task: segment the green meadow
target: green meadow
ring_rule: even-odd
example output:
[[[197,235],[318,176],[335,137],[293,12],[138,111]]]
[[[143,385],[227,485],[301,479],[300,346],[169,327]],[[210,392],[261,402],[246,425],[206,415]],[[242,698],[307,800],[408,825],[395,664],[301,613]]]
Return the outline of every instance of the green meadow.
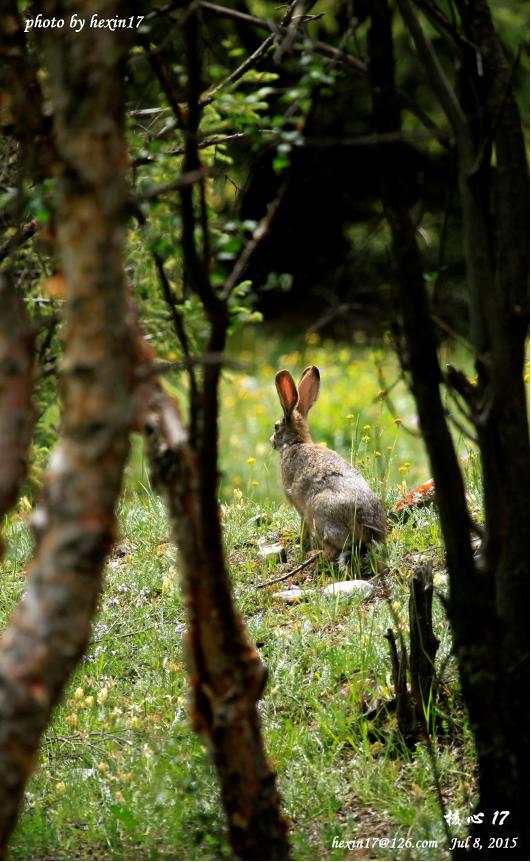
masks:
[[[389,594],[366,601],[325,597],[321,588],[339,576],[327,564],[317,561],[293,579],[309,591],[306,600],[290,606],[274,596],[275,588],[257,590],[258,583],[279,575],[301,562],[299,518],[283,499],[277,455],[268,442],[280,410],[273,382],[276,369],[287,366],[297,377],[308,363],[319,365],[322,377],[321,396],[309,420],[315,441],[339,450],[356,464],[391,508],[404,491],[430,476],[416,421],[414,405],[391,348],[372,345],[359,333],[353,346],[337,346],[312,332],[295,343],[260,330],[244,333],[230,346],[233,365],[224,372],[222,392],[220,497],[226,548],[236,602],[269,671],[269,681],[260,708],[268,753],[277,773],[295,859],[450,859],[440,800],[464,819],[471,810],[475,792],[472,742],[462,704],[442,601],[434,600],[435,630],[440,641],[438,664],[445,707],[432,715],[437,728],[430,751],[423,742],[408,752],[398,736],[393,713],[374,723],[364,714],[393,696],[386,630],[391,627],[407,636],[408,584],[414,568],[421,560],[433,560],[436,588],[442,597],[447,589],[442,542],[435,507],[415,510],[409,518],[391,520],[387,548]],[[24,809],[7,855],[12,859],[230,859],[216,777],[203,741],[189,727],[185,645],[186,615],[179,587],[179,572],[163,505],[151,490],[140,447],[135,442],[119,515],[121,536],[107,565],[106,580],[88,649],[45,736],[38,769],[28,785]],[[29,502],[25,497],[7,523],[0,609],[3,625],[24,592],[25,572],[33,544],[27,522]],[[465,438],[459,440],[472,510],[480,518],[478,461]],[[284,541],[288,562],[259,556],[260,541]],[[183,400],[184,383],[176,378],[167,384]]]

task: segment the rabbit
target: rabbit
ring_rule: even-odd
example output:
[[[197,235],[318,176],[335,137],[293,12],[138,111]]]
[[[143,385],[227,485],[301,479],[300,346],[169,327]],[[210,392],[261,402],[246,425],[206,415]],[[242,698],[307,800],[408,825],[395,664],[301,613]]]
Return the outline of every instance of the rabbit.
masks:
[[[342,569],[350,558],[353,544],[363,552],[372,541],[384,542],[386,534],[386,516],[382,501],[371,489],[365,479],[342,457],[336,452],[314,444],[308,428],[308,412],[318,398],[320,387],[320,373],[316,366],[310,365],[303,371],[298,388],[288,370],[277,371],[275,382],[284,416],[274,424],[274,433],[270,439],[273,448],[280,452],[282,482],[287,498],[301,516],[303,527],[302,541],[305,546],[312,545],[321,549],[329,560],[339,559]]]

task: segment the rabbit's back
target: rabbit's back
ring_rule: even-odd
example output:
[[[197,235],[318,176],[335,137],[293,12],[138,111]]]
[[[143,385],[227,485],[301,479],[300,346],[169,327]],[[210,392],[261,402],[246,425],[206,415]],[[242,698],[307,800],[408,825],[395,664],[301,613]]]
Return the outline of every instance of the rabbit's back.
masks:
[[[366,546],[373,540],[384,541],[386,530],[384,507],[379,497],[373,492],[364,478],[337,452],[313,445],[304,443],[283,448],[281,458],[282,480],[287,497],[297,510],[316,542],[325,549],[331,557],[340,553],[355,540]]]

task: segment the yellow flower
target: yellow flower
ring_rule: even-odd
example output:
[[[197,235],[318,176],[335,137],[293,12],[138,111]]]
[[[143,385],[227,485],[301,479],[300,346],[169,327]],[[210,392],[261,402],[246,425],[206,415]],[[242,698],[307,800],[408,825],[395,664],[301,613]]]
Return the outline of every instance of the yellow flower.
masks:
[[[367,425],[364,425],[362,430],[366,432],[370,432],[372,426],[369,424],[365,424]]]
[[[374,456],[376,457],[380,457],[382,453],[380,451],[376,450],[374,452]]]
[[[133,772],[119,772],[117,776],[118,780],[123,783],[128,783],[132,780],[133,776]]]
[[[168,670],[175,673],[183,669],[184,666],[182,662],[178,663],[174,662],[170,662],[168,665]]]
[[[71,727],[75,727],[79,725],[79,719],[77,715],[73,714],[69,714],[66,719],[68,723]]]
[[[104,703],[107,699],[108,698],[109,690],[107,687],[103,687],[100,691],[97,696],[97,700],[100,705]]]
[[[92,707],[94,703],[95,698],[91,695],[86,697],[84,701],[84,705],[87,707]]]
[[[407,464],[402,464],[398,469],[399,473],[403,474],[407,474],[409,470],[409,465]]]
[[[254,465],[252,464],[256,463],[256,458],[252,456],[251,456],[247,458],[247,463],[250,465]]]
[[[377,398],[382,399],[387,395],[387,391],[384,389],[380,389],[377,393]]]
[[[235,476],[233,480],[234,481],[234,485],[237,486],[241,485],[241,481],[242,481],[240,476]],[[235,490],[239,489],[236,486]]]
[[[98,765],[97,769],[100,774],[105,774],[109,769],[109,765],[105,762],[101,761]]]
[[[75,699],[79,701],[79,700],[83,699],[84,695],[84,691],[83,688],[79,687],[80,688],[77,688],[74,694]]]
[[[117,791],[115,794],[115,800],[120,803],[121,803],[125,802],[125,798],[122,792],[121,791]]]
[[[309,345],[315,345],[319,343],[320,337],[318,333],[316,332],[309,332],[305,337],[305,342]]]
[[[55,788],[56,792],[60,793],[64,793],[66,790],[66,786],[65,782],[61,781],[56,783]]]
[[[256,487],[260,484],[258,480],[252,480],[251,482],[251,486]]]
[[[402,420],[398,417],[393,420],[394,424],[396,424],[398,426],[402,424]]]
[[[347,414],[345,418],[351,423],[354,419],[354,414],[350,413],[348,414]]]
[[[259,404],[255,406],[254,411],[256,415],[263,415],[266,411],[264,406],[260,404]]]
[[[368,435],[363,435],[361,439],[362,442],[365,443],[369,442],[370,438]]]
[[[530,381],[530,374],[528,371],[524,376],[524,382],[529,383]]]

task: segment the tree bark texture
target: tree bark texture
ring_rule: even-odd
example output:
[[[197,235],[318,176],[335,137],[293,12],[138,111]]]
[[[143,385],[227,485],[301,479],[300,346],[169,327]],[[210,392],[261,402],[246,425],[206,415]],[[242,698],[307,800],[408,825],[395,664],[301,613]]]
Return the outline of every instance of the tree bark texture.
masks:
[[[2,518],[16,501],[20,487],[26,476],[28,451],[34,427],[35,413],[32,402],[34,353],[34,338],[32,328],[26,315],[22,298],[17,294],[10,272],[0,272],[0,482],[0,518]]]
[[[430,710],[435,701],[436,691],[435,658],[439,643],[433,632],[432,619],[433,580],[432,564],[430,563],[418,567],[413,574],[410,585],[409,608],[410,654],[409,663],[411,683],[411,691],[418,723],[429,732],[430,728],[429,723]]]
[[[528,435],[522,374],[523,344],[521,262],[505,268],[511,220],[504,222],[503,207],[491,214],[484,185],[490,176],[489,138],[475,139],[475,118],[469,120],[465,106],[459,103],[422,31],[409,0],[397,1],[436,93],[456,135],[473,342],[477,355],[478,386],[472,388],[469,401],[478,435],[482,459],[486,517],[485,539],[480,562],[476,565],[472,557],[463,481],[440,399],[441,378],[423,276],[423,270],[401,177],[398,147],[394,144],[381,145],[382,198],[392,234],[402,320],[413,389],[434,477],[450,579],[450,615],[463,690],[476,743],[479,768],[480,807],[488,824],[495,810],[509,810],[511,815],[497,831],[498,838],[518,836],[518,855],[528,850],[528,725],[526,698],[528,683],[527,635],[523,635],[527,613],[529,522],[528,487],[521,482],[528,473]],[[369,42],[375,120],[378,132],[400,131],[400,116],[394,88],[394,66],[390,11],[386,0],[378,0],[372,6]],[[515,156],[518,174],[524,173],[513,105],[500,57],[500,48],[485,1],[472,0],[464,5],[482,22],[485,32],[476,24],[474,44],[484,41],[484,63],[491,63],[504,82],[495,91],[492,78],[487,83],[486,106],[492,98],[496,107],[483,125],[487,135],[504,135],[503,147]],[[497,176],[499,198],[512,199],[525,184],[510,167],[507,155]],[[515,234],[518,261],[522,259],[520,224]],[[493,222],[504,241],[494,245]],[[519,199],[516,208],[521,214],[526,208]],[[481,856],[489,859],[486,840]],[[475,828],[485,837],[485,825]],[[500,87],[507,103],[500,102]]]
[[[124,52],[118,31],[86,28],[83,32],[47,31],[44,46],[53,104],[55,144],[61,166],[58,237],[58,251],[65,279],[65,323],[61,383],[63,410],[61,440],[50,459],[42,500],[34,516],[38,534],[36,552],[29,569],[25,594],[0,642],[0,846],[4,850],[15,821],[26,781],[34,768],[40,739],[68,680],[86,646],[101,584],[102,569],[113,539],[115,527],[114,506],[119,493],[127,454],[132,410],[133,364],[123,271],[126,190],[121,67]],[[67,16],[75,11],[82,16],[93,10],[110,17],[116,13],[116,4],[63,3],[42,4],[43,14]]]
[[[27,50],[22,21],[16,0],[4,0],[0,17],[0,126],[3,132],[15,137],[21,146],[23,171],[41,180],[49,176],[51,163],[55,161],[55,156],[50,118],[43,113],[43,98],[36,72],[36,67]]]
[[[256,650],[249,641],[243,623],[233,604],[228,574],[223,560],[220,568],[217,549],[212,553],[208,537],[215,527],[211,524],[207,536],[201,493],[201,474],[197,454],[189,444],[186,430],[176,404],[165,392],[158,381],[152,379],[143,385],[135,400],[140,410],[136,424],[143,428],[146,436],[153,484],[166,500],[179,553],[183,588],[189,619],[188,646],[192,692],[192,716],[195,729],[208,740],[219,778],[232,846],[239,859],[289,859],[289,851],[285,822],[280,812],[280,802],[275,777],[267,762],[262,739],[257,704],[265,685],[267,673]],[[215,526],[221,537],[221,526],[217,510]]]

